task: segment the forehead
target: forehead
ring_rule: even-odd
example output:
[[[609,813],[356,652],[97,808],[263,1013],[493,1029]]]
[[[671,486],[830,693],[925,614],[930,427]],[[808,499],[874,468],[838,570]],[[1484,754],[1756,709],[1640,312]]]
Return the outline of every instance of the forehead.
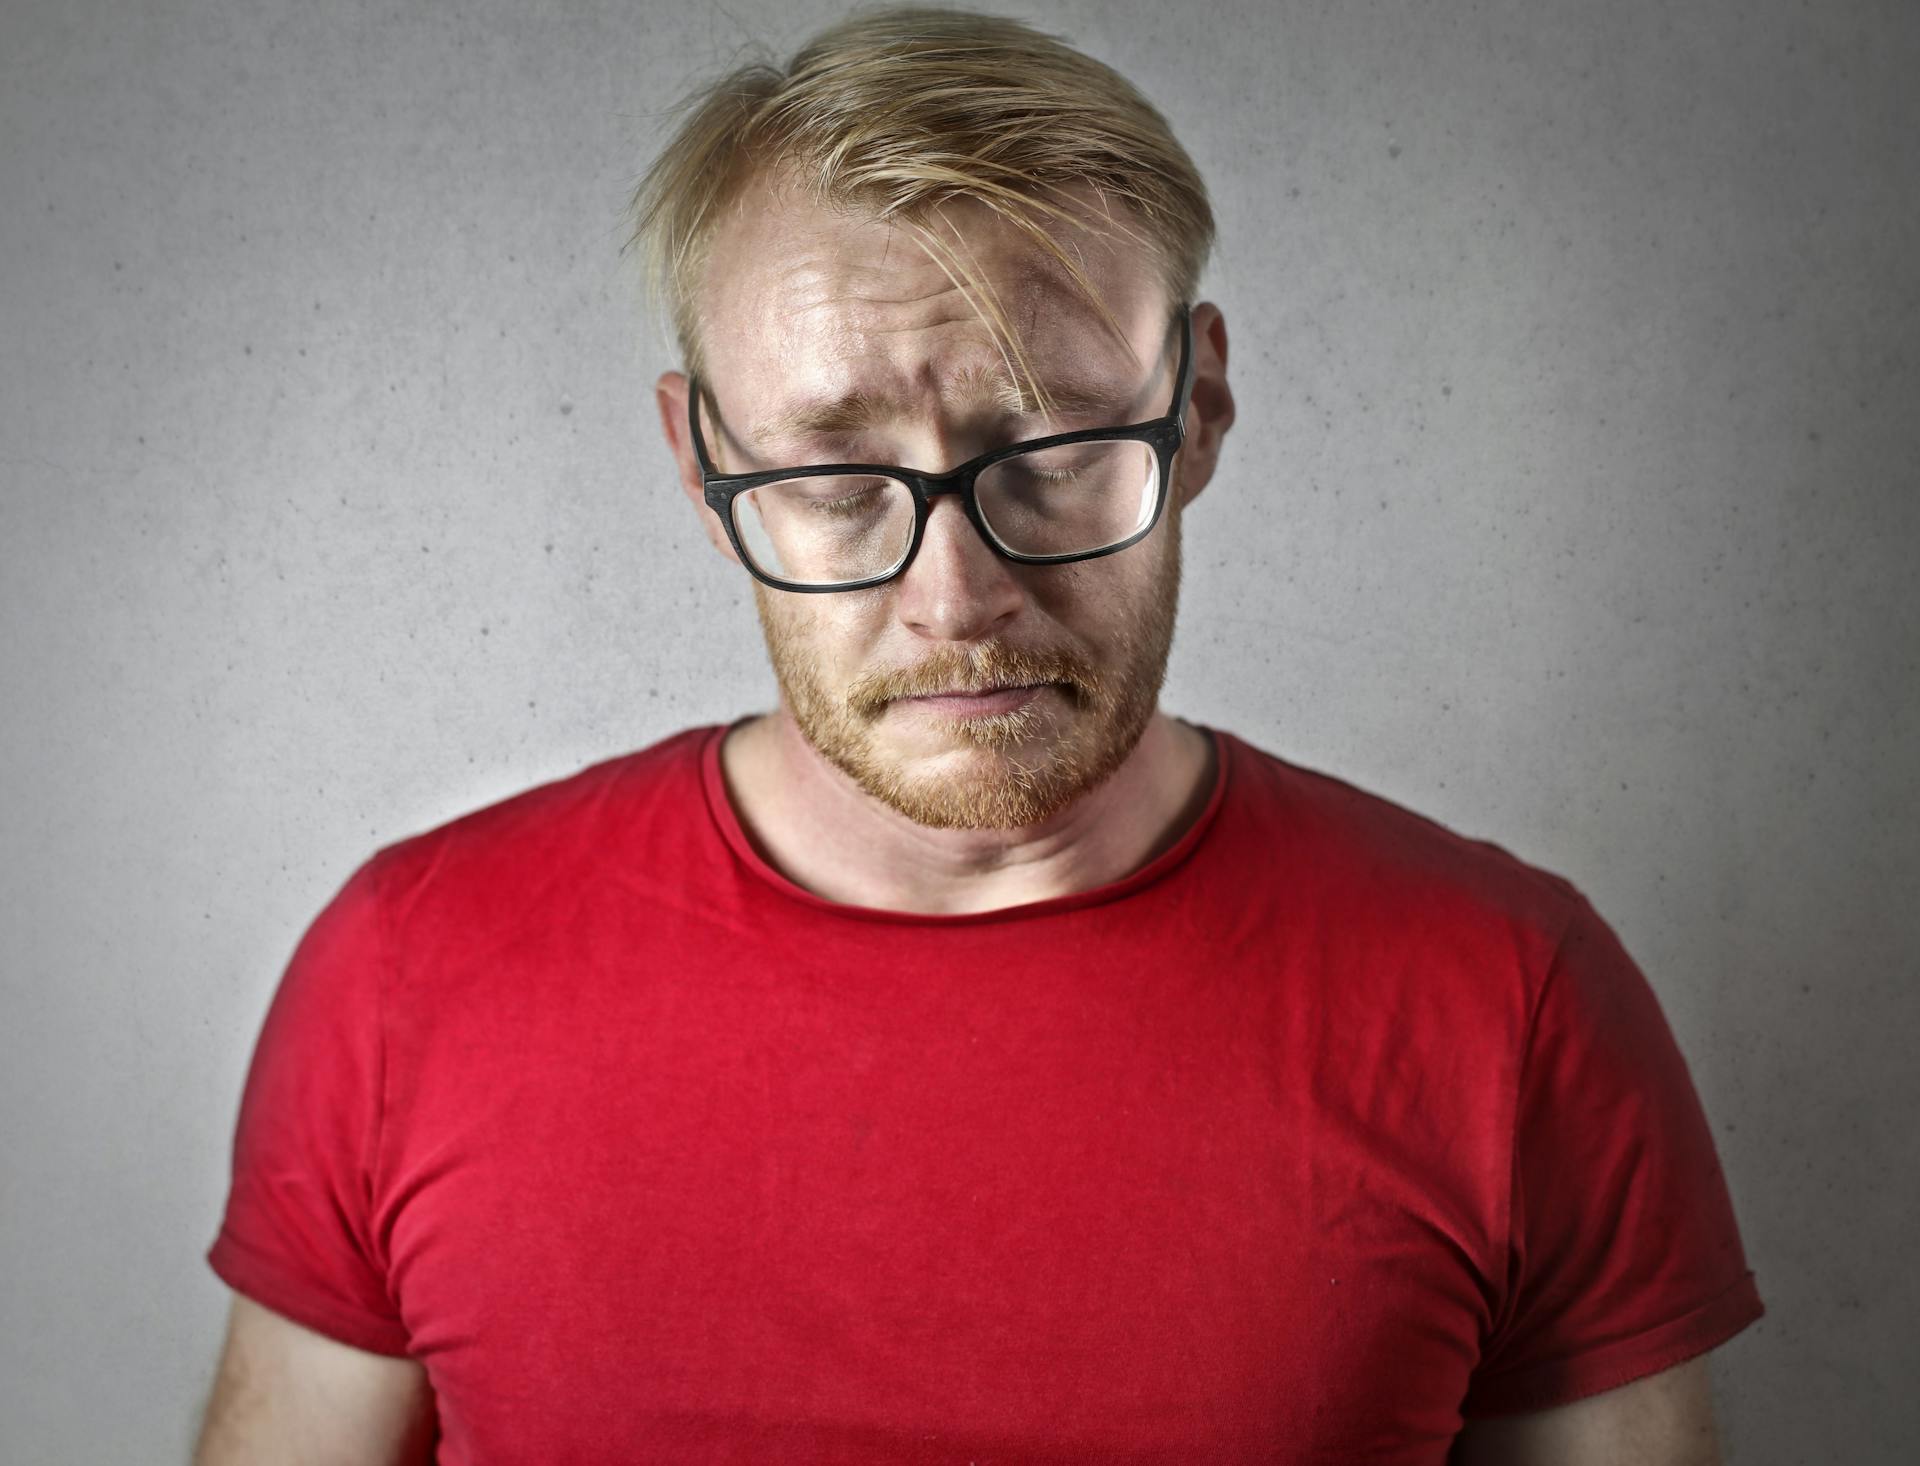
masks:
[[[816,204],[792,190],[752,192],[715,234],[700,297],[704,373],[742,423],[760,407],[838,391],[938,395],[942,382],[1007,376],[1005,355],[956,278],[959,260],[986,282],[1037,376],[1065,370],[1078,379],[1134,380],[1156,357],[1171,309],[1154,259],[1146,247],[1118,231],[1135,227],[1124,215],[1114,223],[1091,197],[1074,200],[1077,219],[1051,232],[1084,271],[1128,338],[1120,342],[1060,264],[1023,232],[978,203],[954,203],[927,224],[947,267],[913,226]]]

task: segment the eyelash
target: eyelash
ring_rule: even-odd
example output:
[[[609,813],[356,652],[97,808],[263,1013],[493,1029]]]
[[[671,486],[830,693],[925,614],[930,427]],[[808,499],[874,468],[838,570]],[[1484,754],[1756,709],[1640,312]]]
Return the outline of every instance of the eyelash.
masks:
[[[816,510],[830,517],[851,517],[856,511],[855,507],[863,500],[870,498],[872,490],[862,494],[848,496],[844,498],[818,503]]]
[[[815,501],[812,506],[813,510],[831,517],[850,517],[855,511],[854,507],[883,491],[878,484],[835,499]]]

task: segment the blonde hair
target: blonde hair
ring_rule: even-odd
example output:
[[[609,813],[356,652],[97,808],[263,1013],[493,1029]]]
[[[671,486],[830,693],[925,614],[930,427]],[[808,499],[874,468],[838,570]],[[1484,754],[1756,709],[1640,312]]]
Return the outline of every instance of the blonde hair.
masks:
[[[1149,249],[1171,301],[1190,300],[1213,239],[1214,224],[1204,182],[1160,113],[1123,76],[1054,37],[1011,19],[953,10],[901,7],[860,13],[814,36],[781,68],[768,61],[749,62],[683,100],[688,116],[643,177],[631,201],[629,246],[643,255],[650,300],[668,316],[689,372],[701,371],[698,299],[714,234],[728,211],[755,181],[791,181],[817,202],[900,222],[967,296],[1008,359],[1016,380],[1034,387],[1017,336],[993,292],[964,255],[931,227],[951,202],[975,200],[1027,235],[1059,265],[1115,332],[1126,339],[1083,268],[1056,235],[1084,217],[1071,209],[1067,191],[1091,188],[1112,230]]]

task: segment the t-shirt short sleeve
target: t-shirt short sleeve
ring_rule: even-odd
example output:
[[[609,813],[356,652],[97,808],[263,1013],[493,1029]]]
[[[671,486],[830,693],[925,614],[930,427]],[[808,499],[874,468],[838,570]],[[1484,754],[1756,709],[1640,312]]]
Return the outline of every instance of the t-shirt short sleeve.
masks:
[[[408,1353],[408,1336],[388,1287],[380,1242],[372,1216],[383,1081],[382,986],[388,961],[376,885],[376,861],[356,873],[308,929],[284,973],[260,1031],[243,1091],[232,1151],[232,1180],[222,1226],[206,1257],[216,1274],[237,1292],[307,1327],[358,1348],[394,1356]]]
[[[1542,1410],[1624,1385],[1691,1359],[1732,1337],[1765,1312],[1743,1246],[1706,1117],[1656,995],[1609,927],[1582,899],[1542,986],[1522,1070],[1515,1134],[1506,1288],[1461,1411],[1469,1416]]]

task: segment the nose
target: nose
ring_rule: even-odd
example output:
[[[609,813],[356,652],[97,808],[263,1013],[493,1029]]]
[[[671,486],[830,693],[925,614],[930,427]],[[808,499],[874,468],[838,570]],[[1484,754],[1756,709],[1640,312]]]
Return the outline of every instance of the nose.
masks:
[[[942,495],[934,500],[917,556],[896,581],[896,614],[913,632],[931,639],[965,642],[977,640],[998,630],[1018,613],[1025,600],[1025,591],[1016,577],[1016,567],[995,553],[978,534],[955,495]]]

